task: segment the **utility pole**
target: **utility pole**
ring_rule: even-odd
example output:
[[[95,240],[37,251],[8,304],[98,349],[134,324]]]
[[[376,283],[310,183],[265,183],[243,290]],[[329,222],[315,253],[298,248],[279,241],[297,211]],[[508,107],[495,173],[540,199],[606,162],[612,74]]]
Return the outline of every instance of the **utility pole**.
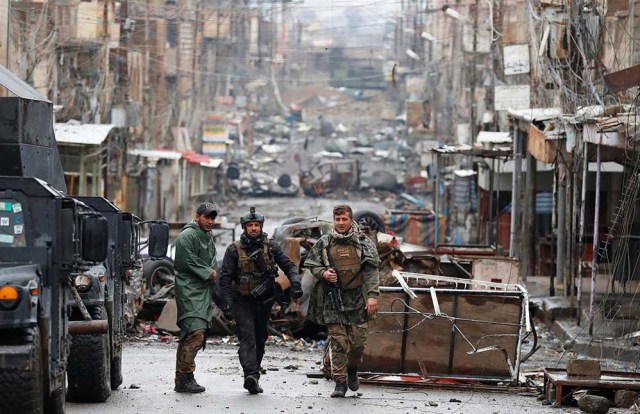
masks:
[[[471,75],[470,96],[470,142],[473,146],[475,142],[477,134],[476,117],[476,102],[475,98],[476,82],[477,49],[478,37],[478,14],[479,0],[475,0],[474,7],[473,39],[473,43]]]
[[[9,52],[10,48],[9,46],[10,42],[9,29],[9,19],[11,4],[11,0],[1,0],[0,3],[0,64],[9,69]],[[4,92],[0,92],[1,97]]]

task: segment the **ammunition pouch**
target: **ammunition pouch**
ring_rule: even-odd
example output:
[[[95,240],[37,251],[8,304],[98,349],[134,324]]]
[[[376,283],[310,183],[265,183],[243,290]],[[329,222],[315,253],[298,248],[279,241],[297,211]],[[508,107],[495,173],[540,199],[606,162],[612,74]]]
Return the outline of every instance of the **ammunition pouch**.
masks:
[[[255,275],[248,274],[240,276],[236,283],[238,288],[238,290],[241,296],[251,296],[254,289],[260,285],[264,281],[261,279],[259,279],[254,276]]]
[[[360,288],[364,283],[364,277],[361,271],[355,276],[349,274],[345,274],[341,273],[340,278],[341,283],[344,290],[350,290]]]

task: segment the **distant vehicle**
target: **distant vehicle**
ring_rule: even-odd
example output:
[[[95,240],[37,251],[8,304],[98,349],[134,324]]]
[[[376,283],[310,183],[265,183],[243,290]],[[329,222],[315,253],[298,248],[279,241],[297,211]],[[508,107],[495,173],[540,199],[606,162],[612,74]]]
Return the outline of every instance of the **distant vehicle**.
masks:
[[[313,197],[317,197],[340,190],[360,190],[360,166],[358,160],[352,159],[343,159],[345,160],[325,161],[321,162],[310,169],[300,174],[300,185],[305,195]]]

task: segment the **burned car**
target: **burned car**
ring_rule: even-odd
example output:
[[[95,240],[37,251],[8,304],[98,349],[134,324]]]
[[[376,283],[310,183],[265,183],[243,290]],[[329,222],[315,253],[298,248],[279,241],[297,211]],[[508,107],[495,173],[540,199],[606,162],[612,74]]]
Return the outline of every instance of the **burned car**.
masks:
[[[360,177],[361,169],[358,160],[352,159],[343,159],[345,160],[323,161],[317,164],[309,170],[301,172],[300,177],[300,185],[305,195],[314,197],[319,196],[339,190],[347,191],[360,189]]]

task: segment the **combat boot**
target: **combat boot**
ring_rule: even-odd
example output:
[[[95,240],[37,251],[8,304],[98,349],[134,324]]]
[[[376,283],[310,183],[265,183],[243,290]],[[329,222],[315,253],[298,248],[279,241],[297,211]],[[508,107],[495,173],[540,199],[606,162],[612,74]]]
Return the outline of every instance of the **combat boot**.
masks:
[[[347,384],[344,382],[337,382],[334,390],[331,395],[332,398],[338,398],[345,397],[345,396],[347,389]]]
[[[244,383],[244,388],[248,390],[250,394],[255,394],[264,392],[263,391],[263,390],[259,385],[259,384],[257,376],[253,375],[249,375],[245,378]]]
[[[358,371],[357,367],[353,366],[349,366],[347,367],[348,377],[348,382],[347,380],[348,388],[352,391],[356,391],[358,390],[360,385],[358,375]]]
[[[176,373],[175,386],[174,391],[181,393],[201,393],[205,391],[205,387],[198,384],[195,379],[193,373],[186,374],[180,373]]]

